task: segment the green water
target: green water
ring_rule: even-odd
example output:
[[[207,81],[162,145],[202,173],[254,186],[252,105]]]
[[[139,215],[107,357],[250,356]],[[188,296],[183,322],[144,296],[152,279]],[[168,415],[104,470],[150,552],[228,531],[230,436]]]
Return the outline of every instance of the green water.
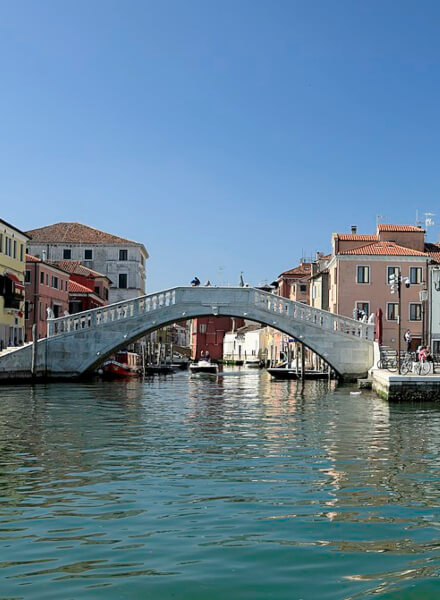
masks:
[[[367,392],[355,397],[349,387],[329,388],[327,382],[274,382],[264,372],[231,370],[218,378],[181,374],[144,383],[140,381],[0,388],[0,599],[64,600],[77,599],[249,599],[330,600],[374,598],[403,600],[440,598],[440,413],[436,405],[389,405]]]

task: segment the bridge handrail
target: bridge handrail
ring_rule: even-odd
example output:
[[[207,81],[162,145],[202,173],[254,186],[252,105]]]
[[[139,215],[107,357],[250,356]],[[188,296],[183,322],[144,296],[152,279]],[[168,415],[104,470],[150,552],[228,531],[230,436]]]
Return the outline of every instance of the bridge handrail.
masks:
[[[94,328],[118,320],[136,317],[144,313],[149,313],[179,303],[183,305],[196,299],[215,308],[223,304],[218,293],[222,290],[226,293],[239,292],[233,303],[245,306],[252,303],[258,308],[275,316],[277,314],[290,317],[338,334],[346,334],[368,340],[374,340],[374,325],[357,321],[351,318],[332,313],[255,288],[229,287],[218,287],[214,286],[200,287],[179,286],[158,292],[141,296],[74,314],[47,320],[47,337],[72,332],[77,330]],[[275,319],[272,324],[276,327],[277,323]],[[246,311],[242,316],[246,318]]]

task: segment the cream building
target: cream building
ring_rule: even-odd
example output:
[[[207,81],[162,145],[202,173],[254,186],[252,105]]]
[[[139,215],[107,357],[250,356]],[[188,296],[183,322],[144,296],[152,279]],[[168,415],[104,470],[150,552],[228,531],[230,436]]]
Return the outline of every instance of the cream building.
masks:
[[[24,307],[25,303],[24,292],[24,285],[26,244],[29,239],[27,235],[12,225],[0,218],[0,351],[6,347],[20,344],[24,342]]]

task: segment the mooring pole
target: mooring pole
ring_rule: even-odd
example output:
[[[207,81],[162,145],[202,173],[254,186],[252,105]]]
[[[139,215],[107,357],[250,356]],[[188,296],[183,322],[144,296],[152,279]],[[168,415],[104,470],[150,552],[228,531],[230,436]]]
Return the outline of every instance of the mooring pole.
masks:
[[[32,377],[35,377],[36,373],[37,348],[37,325],[34,323],[32,326],[32,345],[31,366],[31,373]]]
[[[301,380],[304,381],[305,377],[305,356],[304,345],[301,341]]]

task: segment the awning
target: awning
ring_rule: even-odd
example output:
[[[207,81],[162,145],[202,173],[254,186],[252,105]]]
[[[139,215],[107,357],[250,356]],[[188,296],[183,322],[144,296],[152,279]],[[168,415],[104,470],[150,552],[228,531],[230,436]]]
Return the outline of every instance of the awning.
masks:
[[[19,290],[24,290],[25,288],[24,284],[21,282],[20,281],[16,275],[12,273],[6,273],[7,278],[11,280],[14,284],[16,289]]]

